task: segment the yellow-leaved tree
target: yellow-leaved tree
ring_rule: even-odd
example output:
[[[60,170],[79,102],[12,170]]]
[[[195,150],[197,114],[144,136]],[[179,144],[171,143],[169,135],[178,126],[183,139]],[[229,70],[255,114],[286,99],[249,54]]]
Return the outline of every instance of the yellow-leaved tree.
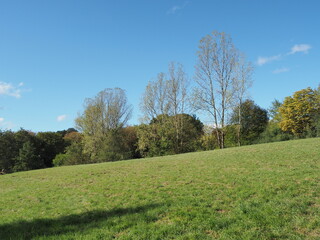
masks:
[[[309,87],[296,92],[292,96],[286,97],[282,105],[279,109],[281,116],[280,126],[283,131],[294,133],[293,134],[298,137],[303,137],[308,131],[313,130],[316,126],[317,117],[319,116],[320,112],[320,104],[319,91]]]

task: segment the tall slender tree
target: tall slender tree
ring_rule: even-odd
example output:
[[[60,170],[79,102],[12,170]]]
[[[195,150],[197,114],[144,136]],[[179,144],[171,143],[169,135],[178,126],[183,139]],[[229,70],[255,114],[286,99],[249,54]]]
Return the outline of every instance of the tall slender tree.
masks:
[[[185,123],[183,114],[187,111],[187,101],[188,81],[182,65],[178,63],[177,65],[173,61],[169,65],[169,71],[167,83],[167,93],[168,101],[170,104],[169,111],[169,115],[174,116],[170,119],[175,129],[175,140],[176,152],[181,152],[183,148],[184,142],[183,134],[184,124]]]
[[[248,77],[251,70],[250,64],[246,62],[246,61],[239,51],[234,45],[230,36],[222,32],[215,32],[206,36],[200,40],[198,54],[198,61],[196,65],[196,73],[195,77],[197,85],[194,91],[194,97],[193,102],[195,110],[201,110],[207,112],[212,118],[212,122],[216,129],[216,137],[220,148],[224,148],[224,130],[227,120],[228,113],[232,110],[236,94],[241,87],[246,88],[247,84],[241,84],[242,77]]]
[[[252,85],[252,77],[253,67],[251,63],[251,62],[246,61],[244,54],[240,54],[239,60],[237,65],[236,66],[236,76],[233,80],[233,88],[234,102],[234,106],[238,111],[237,135],[237,140],[238,146],[241,146],[241,135],[242,131],[241,131],[243,115],[243,109],[241,106],[243,105],[244,101],[248,96],[248,90]]]
[[[157,79],[154,81],[149,81],[144,93],[143,94],[142,101],[140,106],[142,111],[144,115],[144,120],[149,121],[155,118],[159,115],[163,115],[168,114],[169,110],[169,104],[167,96],[167,86],[165,77],[165,73],[162,72],[157,75]]]
[[[165,118],[165,121],[159,121],[167,123],[169,119],[174,127],[175,131],[175,146],[177,147],[176,151],[178,152],[182,149],[183,141],[182,134],[183,125],[185,121],[183,121],[183,114],[186,113],[188,106],[188,101],[187,97],[188,91],[188,82],[186,74],[184,71],[182,64],[178,63],[170,62],[168,69],[168,73],[159,73],[156,81],[149,82],[145,90],[141,104],[141,109],[144,114],[144,119],[148,120],[149,122],[153,119]],[[168,115],[170,118],[167,118]]]

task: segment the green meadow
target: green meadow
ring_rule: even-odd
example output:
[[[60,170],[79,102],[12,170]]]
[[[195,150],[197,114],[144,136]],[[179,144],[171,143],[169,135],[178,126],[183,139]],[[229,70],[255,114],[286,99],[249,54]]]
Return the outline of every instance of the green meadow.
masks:
[[[309,139],[247,146],[227,149],[134,160],[87,165],[61,167],[9,174],[0,176],[0,239],[159,239],[309,239],[320,239],[320,138]]]

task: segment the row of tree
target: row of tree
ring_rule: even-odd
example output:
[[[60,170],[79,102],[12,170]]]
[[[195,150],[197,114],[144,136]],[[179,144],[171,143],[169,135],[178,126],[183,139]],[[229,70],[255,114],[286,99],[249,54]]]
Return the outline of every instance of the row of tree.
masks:
[[[124,91],[120,89],[107,89],[99,93],[95,98],[86,100],[85,111],[76,120],[78,131],[74,129],[55,132],[40,132],[36,134],[22,129],[16,132],[8,131],[0,131],[0,169],[4,172],[13,172],[57,166],[91,163],[173,154],[221,148],[217,133],[224,133],[224,146],[228,147],[309,137],[320,137],[320,88],[316,89],[307,88],[296,92],[291,96],[286,97],[283,102],[275,100],[268,111],[258,106],[251,100],[246,100],[232,110],[227,123],[223,128],[210,125],[205,125],[194,115],[169,111],[164,114],[157,115],[147,122],[136,126],[126,126],[131,112],[131,108],[126,101],[126,97]],[[150,87],[151,83],[146,88]]]
[[[64,153],[66,148],[70,143],[69,136],[77,131],[74,129],[69,129],[65,131],[53,132],[41,132],[36,134],[32,132],[22,129],[16,132],[8,131],[0,131],[0,168],[1,172],[8,172],[21,171],[51,167],[53,166],[53,159],[60,153]]]
[[[284,102],[274,101],[269,111],[263,109],[247,98],[247,92],[252,83],[251,78],[253,69],[251,63],[247,61],[242,53],[234,46],[230,37],[224,33],[214,32],[200,40],[194,82],[189,81],[182,65],[178,63],[169,63],[168,73],[160,72],[155,80],[148,82],[143,95],[140,108],[143,114],[142,124],[135,126],[126,126],[132,112],[132,106],[128,103],[125,91],[119,88],[107,89],[100,92],[93,98],[86,99],[83,112],[75,121],[77,130],[52,133],[41,133],[35,134],[22,130],[15,133],[8,131],[0,133],[0,168],[8,172],[55,166],[112,161],[134,158],[172,154],[237,146],[263,142],[286,140],[296,138],[319,136],[320,132],[319,114],[320,110],[320,89],[303,89],[286,98]],[[205,125],[195,116],[199,112],[207,114],[211,120],[209,125]]]

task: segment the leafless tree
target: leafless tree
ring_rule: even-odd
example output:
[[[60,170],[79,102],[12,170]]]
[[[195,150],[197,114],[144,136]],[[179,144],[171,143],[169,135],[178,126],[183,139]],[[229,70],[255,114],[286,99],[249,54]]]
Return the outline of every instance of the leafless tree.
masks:
[[[131,117],[132,110],[132,106],[128,104],[124,89],[116,88],[112,89],[108,88],[98,93],[98,95],[94,98],[89,98],[85,100],[85,109],[83,114],[79,116],[76,120],[76,124],[79,130],[86,134],[93,135],[98,132],[104,134],[111,129],[115,129],[124,126]]]
[[[155,118],[159,115],[164,114],[168,114],[169,110],[169,104],[167,96],[167,86],[165,76],[166,75],[162,72],[158,74],[157,79],[156,81],[149,81],[147,86],[143,95],[142,101],[140,106],[142,111],[144,114],[144,119],[149,121],[154,118]]]
[[[179,148],[182,148],[184,143],[183,142],[182,134],[183,128],[183,123],[184,123],[182,114],[186,112],[186,110],[188,103],[187,97],[188,83],[187,77],[185,73],[181,64],[176,64],[172,61],[169,65],[169,71],[167,83],[167,91],[168,101],[170,104],[169,111],[169,115],[175,116],[172,119],[175,128],[176,134],[175,132],[176,138],[177,148],[176,152],[179,152]]]
[[[183,113],[186,111],[188,81],[185,73],[181,64],[176,64],[172,61],[169,65],[169,74],[167,81],[166,80],[167,86],[167,90],[168,100],[170,104],[169,110],[171,113],[171,115],[175,115]]]
[[[160,115],[168,115],[173,116],[182,113],[186,112],[187,98],[187,88],[188,84],[186,75],[181,64],[172,62],[169,65],[169,70],[167,74],[162,72],[158,74],[156,81],[150,81],[146,87],[145,91],[142,98],[141,105],[141,109],[144,115],[144,119],[149,120],[153,119]]]
[[[206,36],[200,40],[198,54],[198,61],[196,65],[196,72],[195,77],[197,85],[194,91],[193,98],[193,105],[196,110],[201,110],[207,112],[212,117],[212,121],[217,131],[215,131],[219,147],[224,149],[224,139],[225,135],[224,130],[227,120],[227,114],[232,108],[235,101],[234,100],[239,84],[240,69],[247,67],[239,60],[241,59],[239,50],[235,48],[231,38],[229,35],[215,31],[211,34]]]
[[[234,100],[234,107],[238,112],[238,119],[237,136],[238,146],[242,145],[240,141],[241,137],[242,111],[241,107],[244,100],[248,98],[248,90],[252,85],[252,79],[253,67],[251,63],[251,62],[246,61],[244,54],[240,54],[238,62],[236,69],[236,76],[234,79],[233,84],[234,92],[233,90]]]

